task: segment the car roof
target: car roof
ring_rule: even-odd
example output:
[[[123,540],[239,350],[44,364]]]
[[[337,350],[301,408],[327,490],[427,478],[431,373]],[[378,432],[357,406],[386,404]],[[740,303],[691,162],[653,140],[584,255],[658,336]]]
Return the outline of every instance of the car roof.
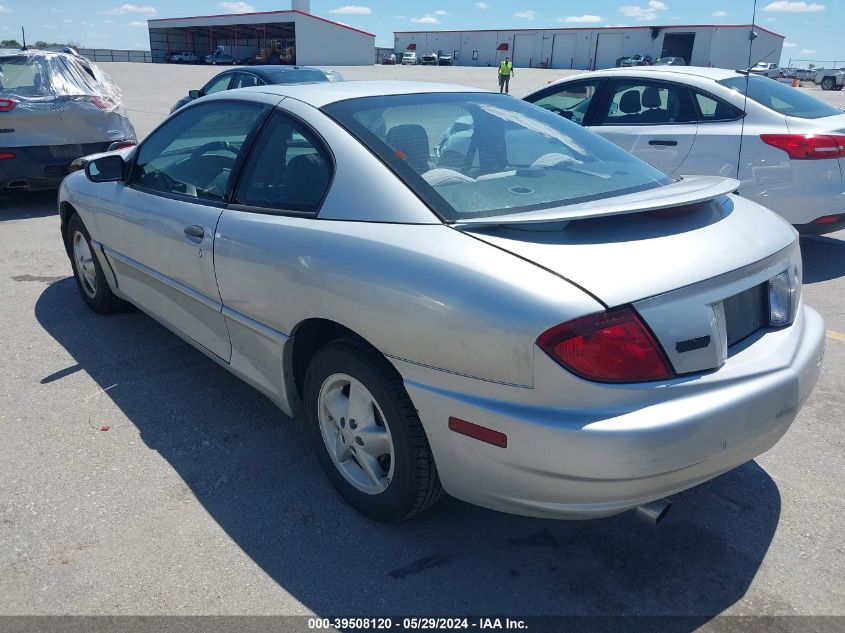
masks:
[[[367,97],[410,94],[447,93],[483,93],[488,91],[477,88],[452,84],[423,82],[383,80],[381,81],[360,81],[324,82],[305,84],[278,84],[239,89],[244,92],[258,92],[296,99],[317,107],[344,100]]]
[[[84,59],[80,56],[65,52],[61,50],[31,49],[33,48],[22,49],[10,48],[0,48],[0,56],[12,56],[43,57],[57,56],[62,57],[68,57],[76,59]]]
[[[302,71],[314,71],[326,73],[320,69],[314,67],[302,66],[291,66],[276,64],[266,64],[262,65],[238,66],[223,72],[250,72],[266,79],[271,79],[280,73],[296,73]]]
[[[564,81],[576,78],[582,78],[587,75],[594,76],[638,76],[642,74],[669,75],[686,75],[709,79],[717,81],[737,76],[738,71],[729,69],[691,66],[668,66],[658,65],[656,66],[644,66],[606,69],[568,76],[558,81]]]

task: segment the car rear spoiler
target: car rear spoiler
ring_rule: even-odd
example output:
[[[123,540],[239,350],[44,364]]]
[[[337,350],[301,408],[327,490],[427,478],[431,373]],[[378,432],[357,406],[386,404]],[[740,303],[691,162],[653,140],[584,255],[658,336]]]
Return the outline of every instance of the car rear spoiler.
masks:
[[[668,185],[635,193],[615,197],[541,210],[490,217],[459,219],[454,222],[454,226],[472,228],[483,226],[516,225],[525,225],[547,223],[557,223],[590,218],[665,210],[701,203],[735,192],[741,183],[734,179],[715,176],[686,176]]]

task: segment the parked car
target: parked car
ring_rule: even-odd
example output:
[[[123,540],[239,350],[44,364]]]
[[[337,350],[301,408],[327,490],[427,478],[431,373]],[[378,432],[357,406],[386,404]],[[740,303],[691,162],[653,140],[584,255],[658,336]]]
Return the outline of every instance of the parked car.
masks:
[[[751,74],[760,75],[772,78],[777,77],[778,67],[777,63],[767,62],[761,62],[756,64],[747,71]]]
[[[686,65],[684,58],[675,56],[665,57],[659,58],[655,60],[654,65],[663,65],[682,66]]]
[[[170,59],[171,63],[186,63],[193,64],[198,63],[199,57],[195,54],[191,52],[182,52],[171,55]]]
[[[845,155],[845,112],[818,100],[809,94],[765,77],[726,69],[656,66],[625,70],[598,71],[568,78],[541,87],[524,98],[585,126],[673,176],[700,174],[736,177],[741,182],[738,193],[777,212],[804,233],[827,233],[845,227],[845,184],[839,162]]]
[[[649,55],[642,53],[638,53],[628,57],[621,59],[621,67],[641,66],[650,65],[652,64],[652,59]]]
[[[453,56],[450,54],[438,54],[438,65],[443,66],[451,66],[453,63]]]
[[[382,65],[395,65],[396,63],[396,55],[392,53],[391,54],[387,54],[383,56],[382,61]]]
[[[170,110],[171,114],[193,100],[204,96],[227,90],[256,86],[280,84],[337,81],[342,79],[340,75],[334,71],[324,71],[316,68],[300,66],[262,65],[223,71],[208,81],[202,89],[189,91],[187,95],[178,100]]]
[[[812,81],[816,75],[816,71],[813,69],[796,69],[795,73],[796,77],[800,80],[807,80]]]
[[[438,57],[437,53],[427,53],[422,55],[420,62],[421,65],[438,65]]]
[[[845,85],[845,69],[840,69],[836,70],[832,69],[821,69],[816,71],[814,78],[814,83],[820,86],[822,90],[835,90],[839,91],[843,89],[843,85]]]
[[[236,65],[243,62],[240,60],[227,53],[218,50],[205,56],[204,61],[205,64],[214,65]]]
[[[116,144],[134,143],[136,139],[134,128],[128,118],[117,85],[91,61],[77,55],[36,50],[0,52],[0,193],[11,190],[55,189],[68,172],[71,162],[79,156],[105,151]]]
[[[764,453],[785,433],[818,377],[825,338],[823,319],[802,302],[800,250],[796,232],[767,209],[733,194],[737,181],[713,176],[676,180],[566,119],[506,96],[457,85],[363,82],[275,86],[213,95],[176,112],[135,149],[93,157],[63,182],[59,197],[62,232],[82,300],[93,310],[105,314],[133,302],[205,354],[270,397],[290,416],[301,410],[318,461],[341,496],[361,512],[382,522],[407,519],[434,503],[443,491],[473,503],[521,515],[587,519],[615,514],[697,485]],[[432,151],[439,134],[464,119],[474,132],[463,161]]]
[[[403,54],[402,61],[402,65],[417,65],[417,57],[415,52],[411,51],[407,51]]]

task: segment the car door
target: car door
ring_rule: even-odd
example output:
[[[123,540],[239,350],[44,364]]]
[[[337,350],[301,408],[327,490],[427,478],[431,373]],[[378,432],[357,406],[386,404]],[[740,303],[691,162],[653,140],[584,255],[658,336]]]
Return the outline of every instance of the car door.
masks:
[[[605,82],[601,79],[589,79],[556,84],[524,98],[528,101],[581,125],[587,125],[594,110],[598,94]]]
[[[612,81],[597,109],[595,120],[591,122],[590,129],[668,174],[676,173],[692,149],[697,133],[697,126],[694,106],[686,87],[676,83],[638,78],[618,78]]]
[[[296,298],[307,295],[300,286],[305,282],[304,269],[319,262],[325,255],[317,214],[330,186],[334,171],[333,156],[322,139],[301,120],[277,110],[265,126],[246,163],[231,203],[220,218],[215,249],[217,278],[232,343],[231,368],[273,399],[286,411],[291,411],[282,368],[283,349],[294,324],[290,317],[301,307]]]
[[[129,177],[115,203],[102,210],[98,220],[105,251],[114,269],[120,290],[141,307],[224,360],[230,359],[230,340],[221,312],[222,306],[214,271],[214,238],[216,226],[240,163],[241,154],[266,112],[265,106],[251,103],[217,100],[187,108],[175,114],[149,136],[136,150]]]
[[[733,178],[737,177],[743,127],[743,110],[701,89],[690,86],[688,88],[693,100],[698,126],[694,145],[681,167],[677,170],[680,175],[719,175]]]

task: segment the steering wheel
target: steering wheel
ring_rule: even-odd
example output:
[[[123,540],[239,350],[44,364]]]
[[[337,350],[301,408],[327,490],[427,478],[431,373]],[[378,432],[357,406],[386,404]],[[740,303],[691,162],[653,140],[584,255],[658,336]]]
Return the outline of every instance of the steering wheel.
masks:
[[[213,151],[226,151],[231,153],[236,157],[239,151],[238,147],[226,141],[212,141],[195,148],[190,154],[189,159],[194,159]]]
[[[561,116],[569,120],[573,120],[573,112],[550,104],[542,104],[541,107]]]

